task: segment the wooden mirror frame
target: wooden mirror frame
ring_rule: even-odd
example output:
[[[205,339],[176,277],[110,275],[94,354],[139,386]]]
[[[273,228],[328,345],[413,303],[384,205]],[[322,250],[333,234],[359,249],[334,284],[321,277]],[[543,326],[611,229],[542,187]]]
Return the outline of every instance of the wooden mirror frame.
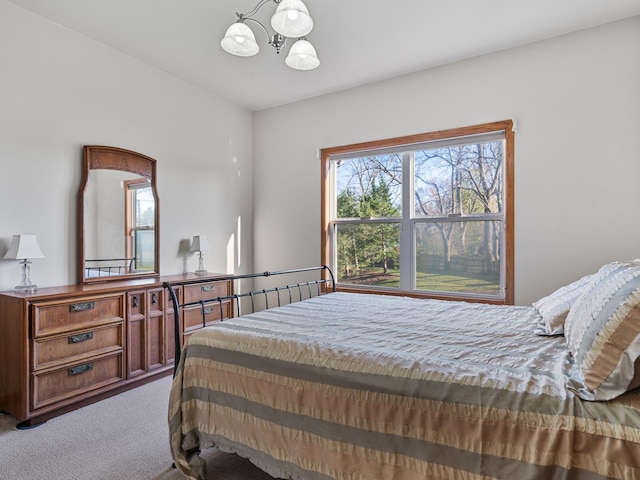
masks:
[[[160,249],[159,240],[160,235],[159,216],[159,206],[156,183],[156,161],[152,158],[139,153],[115,147],[103,146],[83,146],[83,174],[78,197],[78,263],[77,267],[79,282],[83,284],[160,276],[160,270],[159,253]],[[135,272],[118,275],[114,275],[95,277],[88,277],[85,273],[86,254],[85,235],[85,212],[86,192],[90,171],[99,169],[123,171],[138,175],[149,179],[154,197],[155,222],[154,243],[154,271],[144,272]]]

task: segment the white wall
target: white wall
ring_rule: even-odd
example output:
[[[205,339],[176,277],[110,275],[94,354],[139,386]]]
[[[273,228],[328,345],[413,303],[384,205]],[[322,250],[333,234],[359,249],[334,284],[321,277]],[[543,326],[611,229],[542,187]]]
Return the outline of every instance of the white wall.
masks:
[[[252,117],[250,112],[231,103],[3,0],[0,0],[0,290],[12,289],[21,277],[17,261],[2,260],[12,234],[35,233],[46,258],[33,261],[32,280],[42,287],[76,283],[76,223],[77,193],[80,182],[83,145],[111,145],[136,151],[157,159],[161,240],[161,274],[182,273],[185,267],[179,248],[195,234],[207,235],[213,248],[204,258],[208,271],[251,271],[252,224]],[[186,266],[191,272],[197,267],[197,259],[191,256]]]
[[[558,287],[594,270],[607,261],[640,257],[640,61],[640,16],[624,21],[390,80],[254,114],[254,234],[254,266],[256,271],[317,264],[320,260],[320,165],[316,149],[514,118],[520,123],[515,143],[515,303],[527,304]]]
[[[36,233],[47,258],[33,261],[33,280],[41,286],[76,283],[76,198],[80,181],[82,144],[116,145],[157,158],[161,217],[161,273],[181,273],[185,267],[179,249],[193,234],[207,235],[213,248],[204,262],[210,271],[258,271],[317,264],[320,259],[320,167],[316,149],[517,117],[520,129],[516,137],[516,220],[515,235],[516,303],[525,304],[610,260],[640,257],[640,228],[635,210],[640,201],[640,17],[546,41],[254,114],[207,92],[7,2],[0,0],[0,257],[4,255],[12,233]],[[11,289],[20,279],[18,262],[0,260],[0,290]],[[197,260],[190,256],[186,267],[193,271]]]

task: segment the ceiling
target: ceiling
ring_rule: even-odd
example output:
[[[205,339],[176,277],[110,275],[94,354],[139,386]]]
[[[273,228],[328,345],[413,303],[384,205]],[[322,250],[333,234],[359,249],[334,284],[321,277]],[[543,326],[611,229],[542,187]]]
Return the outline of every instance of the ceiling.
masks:
[[[239,104],[253,111],[260,110],[413,72],[607,23],[640,14],[640,0],[397,0],[390,2],[375,0],[304,0],[314,20],[314,30],[308,35],[321,61],[320,67],[309,72],[292,70],[284,64],[285,52],[279,55],[267,43],[264,31],[253,29],[261,49],[257,56],[246,58],[235,57],[220,49],[220,41],[227,27],[236,20],[235,12],[245,13],[253,9],[258,0],[9,0],[20,6]],[[267,26],[276,4],[267,3],[255,17]]]

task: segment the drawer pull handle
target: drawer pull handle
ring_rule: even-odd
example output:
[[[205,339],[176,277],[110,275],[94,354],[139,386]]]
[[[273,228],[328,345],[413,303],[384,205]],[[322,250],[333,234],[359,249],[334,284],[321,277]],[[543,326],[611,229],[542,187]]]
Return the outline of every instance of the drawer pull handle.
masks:
[[[155,305],[156,304],[158,303],[158,293],[156,292],[152,292],[151,297],[151,303]]]
[[[203,309],[203,312],[206,316],[206,314],[210,314],[214,312],[214,308],[212,307],[208,307]]]
[[[138,295],[134,295],[132,298],[133,307],[137,308],[139,305],[139,297]]]
[[[69,376],[73,376],[77,375],[93,370],[93,363],[91,362],[85,364],[70,368],[69,368],[68,372]]]
[[[87,332],[81,334],[73,335],[68,337],[68,343],[71,344],[75,344],[79,343],[93,339],[93,332]]]
[[[94,309],[95,305],[95,304],[92,300],[91,302],[87,302],[75,304],[70,305],[69,309],[71,313],[80,312],[89,310]]]
[[[201,289],[202,292],[207,292],[212,291],[216,288],[215,287],[214,285],[204,285],[206,286],[202,286]]]

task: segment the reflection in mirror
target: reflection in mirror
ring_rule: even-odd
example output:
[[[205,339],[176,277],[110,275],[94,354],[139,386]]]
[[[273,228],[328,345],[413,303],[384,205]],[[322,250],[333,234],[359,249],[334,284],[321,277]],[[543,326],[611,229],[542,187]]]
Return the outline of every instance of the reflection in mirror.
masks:
[[[154,261],[155,243],[155,202],[149,180],[144,178],[136,180],[125,182],[125,211],[131,213],[125,220],[125,232],[129,240],[125,246],[126,258],[133,258],[133,268],[137,271],[155,271]]]
[[[133,273],[154,271],[155,233],[155,201],[149,180],[131,173],[112,170],[92,170],[88,180],[85,193],[85,277],[101,277]]]
[[[80,193],[80,215],[79,222],[81,279],[83,283],[153,275],[158,275],[158,219],[157,196],[155,192],[155,161],[140,154],[112,147],[97,147],[87,146],[85,150],[85,176]]]

